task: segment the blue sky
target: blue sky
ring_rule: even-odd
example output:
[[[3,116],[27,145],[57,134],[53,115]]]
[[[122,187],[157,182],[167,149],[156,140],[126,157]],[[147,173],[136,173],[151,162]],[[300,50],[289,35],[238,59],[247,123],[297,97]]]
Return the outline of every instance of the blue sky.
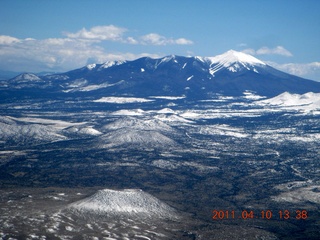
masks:
[[[320,81],[320,0],[270,0],[266,1],[252,0],[233,1],[229,0],[216,1],[212,0],[163,0],[159,1],[147,0],[87,0],[66,0],[60,1],[38,0],[0,0],[0,70],[37,72],[44,71],[65,71],[84,66],[89,63],[96,62],[100,63],[109,60],[135,59],[143,56],[160,57],[173,54],[188,56],[214,56],[225,52],[231,49],[248,53],[281,70],[305,77]]]

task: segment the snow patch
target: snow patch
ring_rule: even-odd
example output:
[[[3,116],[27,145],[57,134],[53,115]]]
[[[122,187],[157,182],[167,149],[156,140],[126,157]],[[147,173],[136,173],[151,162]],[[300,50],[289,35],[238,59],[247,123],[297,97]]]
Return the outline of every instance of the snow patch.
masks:
[[[248,90],[247,89],[244,93],[243,91],[244,97],[245,99],[252,100],[258,100],[266,98],[265,96],[261,96],[254,93]]]
[[[134,103],[139,103],[155,101],[153,100],[143,98],[125,97],[102,97],[102,98],[95,100],[92,102],[109,103],[119,104]]]
[[[120,84],[124,82],[124,80],[122,80],[118,82],[111,84],[107,82],[100,84],[94,84],[86,86],[83,85],[87,84],[87,80],[86,80],[82,82],[73,83],[73,84],[68,86],[68,87],[72,87],[71,89],[63,90],[63,92],[71,92],[80,91],[85,92],[97,90],[103,88],[105,88],[113,86]]]
[[[275,201],[282,202],[301,203],[306,203],[311,202],[316,204],[320,204],[320,186],[316,185],[311,185],[313,186],[303,187],[299,188],[292,191],[290,191],[282,193],[277,196],[273,196],[272,199]]]
[[[169,114],[167,113],[171,114],[174,114],[175,112],[175,111],[169,108],[164,108],[158,111],[157,112],[157,113],[162,114]]]
[[[191,80],[194,76],[195,75],[193,75],[189,77],[188,76],[187,81]]]
[[[184,118],[196,119],[200,117],[201,115],[197,113],[189,111],[187,111],[179,115]]]
[[[97,136],[102,134],[101,132],[97,130],[92,127],[89,126],[89,127],[82,128],[79,132],[80,133],[86,134],[94,136]]]
[[[86,66],[88,70],[91,70],[95,68],[96,66],[96,64],[90,64]]]
[[[161,99],[173,100],[177,100],[186,98],[186,96],[150,96],[150,98]]]
[[[111,115],[129,116],[140,116],[144,114],[145,112],[141,109],[133,109],[131,110],[124,109],[111,113]]]
[[[103,68],[108,68],[113,66],[117,66],[122,64],[126,62],[127,61],[109,61],[105,62],[104,64],[102,64],[100,68],[105,69]]]
[[[231,126],[224,124],[220,124],[222,125],[213,125],[201,126],[199,130],[200,135],[201,134],[208,135],[221,135],[234,137],[239,138],[245,138],[249,136],[249,135],[245,133],[244,129],[240,128],[231,127]]]
[[[168,115],[166,114],[163,114],[155,116],[155,118],[162,121],[163,122],[168,122],[173,123],[177,122],[178,124],[185,123],[194,123],[194,122],[173,114]]]
[[[116,85],[117,84],[110,84],[106,82],[107,83],[104,83],[96,85],[89,85],[85,87],[80,88],[79,91],[90,91],[97,90],[99,89],[108,87]]]

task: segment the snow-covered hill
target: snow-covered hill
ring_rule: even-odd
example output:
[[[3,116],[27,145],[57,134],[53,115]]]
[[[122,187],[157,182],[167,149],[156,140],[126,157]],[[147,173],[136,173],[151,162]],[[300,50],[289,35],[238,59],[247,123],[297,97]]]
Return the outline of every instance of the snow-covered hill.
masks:
[[[42,144],[48,142],[54,142],[58,141],[67,140],[72,134],[72,137],[91,136],[97,136],[101,134],[100,132],[84,122],[75,123],[45,118],[27,117],[23,117],[19,118],[8,116],[0,116],[0,133],[1,139],[0,143],[6,145],[6,144],[19,145],[33,145]]]
[[[103,189],[91,196],[82,200],[76,202],[69,205],[68,208],[78,213],[83,215],[90,214],[102,215],[105,217],[118,217],[134,218],[136,217],[140,219],[146,218],[155,219],[163,218],[170,219],[177,219],[178,215],[176,211],[172,208],[158,199],[151,195],[139,189],[129,189],[119,190]]]
[[[107,133],[99,137],[99,142],[100,146],[107,147],[122,147],[120,146],[138,148],[142,149],[147,148],[169,148],[177,145],[177,143],[171,138],[173,134],[176,134],[176,131],[169,125],[164,122],[157,119],[149,118],[137,118],[129,117],[125,116],[109,124],[104,127]]]
[[[25,73],[21,74],[17,76],[11,80],[12,82],[21,83],[29,82],[33,82],[44,81],[41,78],[34,74],[30,73]]]
[[[258,104],[266,105],[270,106],[286,108],[293,109],[309,111],[316,110],[320,110],[320,93],[316,93],[310,92],[300,95],[301,94],[292,94],[288,92],[284,92],[276,97],[260,101],[258,101]]]

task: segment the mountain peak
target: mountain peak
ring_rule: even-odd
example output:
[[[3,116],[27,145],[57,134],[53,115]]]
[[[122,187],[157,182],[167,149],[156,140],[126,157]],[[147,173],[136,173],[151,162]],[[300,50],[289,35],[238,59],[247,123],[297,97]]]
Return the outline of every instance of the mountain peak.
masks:
[[[230,50],[220,55],[213,57],[208,58],[211,60],[212,64],[219,63],[223,63],[223,65],[227,65],[230,66],[230,65],[235,63],[238,62],[245,64],[256,65],[266,65],[265,63],[254,57],[248,54],[245,54],[245,53],[232,50]]]
[[[256,66],[266,66],[266,64],[258,59],[250,55],[246,54],[242,52],[238,52],[233,50],[230,50],[220,55],[218,55],[214,57],[208,57],[207,60],[209,61],[210,65],[210,74],[214,76],[215,73],[223,69],[227,69],[231,72],[237,72],[242,70],[243,69],[250,70],[255,72],[258,73]]]

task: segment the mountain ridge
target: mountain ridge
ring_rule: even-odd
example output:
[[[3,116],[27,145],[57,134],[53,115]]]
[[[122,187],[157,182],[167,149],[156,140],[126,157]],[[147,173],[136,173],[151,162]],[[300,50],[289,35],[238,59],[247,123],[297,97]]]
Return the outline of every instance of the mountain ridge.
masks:
[[[212,57],[188,57],[173,55],[155,59],[149,57],[145,57],[130,61],[110,61],[100,64],[90,64],[86,66],[63,73],[43,76],[33,76],[40,78],[37,82],[29,80],[30,84],[28,87],[28,80],[21,75],[7,81],[8,88],[36,88],[47,89],[51,91],[68,93],[83,92],[87,92],[87,96],[92,92],[99,96],[131,96],[144,97],[157,95],[186,96],[190,99],[209,98],[216,94],[221,94],[237,96],[242,95],[247,89],[261,95],[273,97],[287,91],[293,93],[302,94],[313,91],[320,92],[320,83],[311,80],[305,79],[279,71],[256,58],[247,54],[231,50],[223,54]]]

